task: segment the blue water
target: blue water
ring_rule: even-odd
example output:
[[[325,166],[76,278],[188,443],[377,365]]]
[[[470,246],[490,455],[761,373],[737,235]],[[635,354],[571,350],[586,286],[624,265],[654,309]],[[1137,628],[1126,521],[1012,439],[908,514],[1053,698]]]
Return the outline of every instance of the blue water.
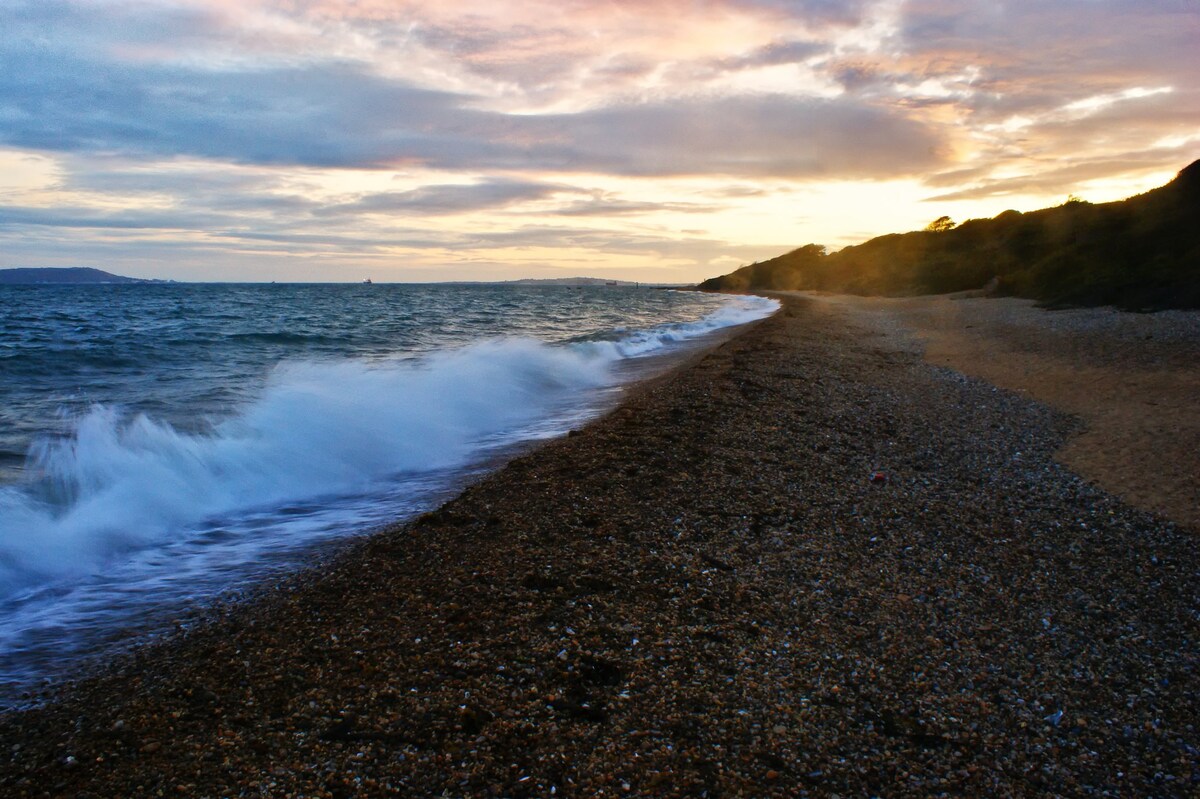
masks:
[[[605,409],[643,365],[669,355],[719,329],[764,316],[776,306],[772,301],[636,288],[467,285],[279,285],[139,284],[78,286],[0,286],[0,693],[11,697],[36,681],[60,677],[132,640],[153,636],[170,618],[195,612],[215,599],[306,563],[319,548],[433,507],[516,446],[563,432]]]

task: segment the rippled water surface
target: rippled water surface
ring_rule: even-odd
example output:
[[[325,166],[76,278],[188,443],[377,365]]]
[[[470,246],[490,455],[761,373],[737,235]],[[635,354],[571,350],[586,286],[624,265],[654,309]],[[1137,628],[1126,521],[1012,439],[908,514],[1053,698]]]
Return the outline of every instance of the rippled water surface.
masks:
[[[160,629],[166,620],[230,591],[294,567],[319,546],[434,506],[508,447],[560,433],[609,403],[633,364],[673,351],[715,330],[761,317],[774,308],[772,301],[636,288],[455,285],[264,285],[136,284],[75,286],[0,286],[0,682],[11,698],[30,682],[71,673],[77,662]]]

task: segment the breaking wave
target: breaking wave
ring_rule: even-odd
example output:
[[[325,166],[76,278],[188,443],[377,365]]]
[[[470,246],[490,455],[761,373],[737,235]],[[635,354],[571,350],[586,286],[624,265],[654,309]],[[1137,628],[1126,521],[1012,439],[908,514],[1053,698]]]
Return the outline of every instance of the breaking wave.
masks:
[[[118,407],[96,405],[75,421],[69,435],[35,443],[24,481],[0,488],[0,597],[71,577],[99,572],[133,552],[170,544],[191,535],[212,519],[256,513],[294,503],[372,493],[413,475],[459,470],[479,461],[488,449],[558,431],[578,418],[587,397],[617,382],[614,366],[622,360],[644,356],[706,333],[769,315],[779,304],[759,298],[741,298],[698,321],[623,333],[612,338],[555,345],[531,339],[498,339],[420,356],[378,361],[352,360],[287,362],[276,367],[261,394],[223,419],[206,424],[201,432],[187,432],[144,414],[126,414]],[[296,535],[298,530],[279,523],[255,531],[261,535]]]

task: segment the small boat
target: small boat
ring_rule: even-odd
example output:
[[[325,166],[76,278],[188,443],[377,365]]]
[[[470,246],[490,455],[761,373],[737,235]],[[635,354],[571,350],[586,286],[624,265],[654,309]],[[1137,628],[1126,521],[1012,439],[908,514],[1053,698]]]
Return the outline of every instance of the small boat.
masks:
[[[366,285],[372,284],[372,280],[369,278],[367,278],[362,281],[362,284],[368,284]]]

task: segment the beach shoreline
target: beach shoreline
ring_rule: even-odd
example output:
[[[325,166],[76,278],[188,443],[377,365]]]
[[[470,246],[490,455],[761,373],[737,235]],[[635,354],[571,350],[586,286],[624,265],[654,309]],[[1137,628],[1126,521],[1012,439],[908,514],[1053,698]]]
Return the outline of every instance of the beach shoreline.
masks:
[[[1077,422],[1015,394],[931,365],[834,304],[788,296],[781,311],[632,391],[619,408],[584,428],[517,458],[438,510],[350,547],[321,574],[309,573],[166,645],[136,650],[114,672],[69,686],[51,705],[0,716],[0,787],[7,796],[367,796],[881,795],[982,794],[1187,795],[1200,784],[1193,700],[1197,692],[1197,540],[1192,531],[1133,508],[1079,478],[1053,459]]]

